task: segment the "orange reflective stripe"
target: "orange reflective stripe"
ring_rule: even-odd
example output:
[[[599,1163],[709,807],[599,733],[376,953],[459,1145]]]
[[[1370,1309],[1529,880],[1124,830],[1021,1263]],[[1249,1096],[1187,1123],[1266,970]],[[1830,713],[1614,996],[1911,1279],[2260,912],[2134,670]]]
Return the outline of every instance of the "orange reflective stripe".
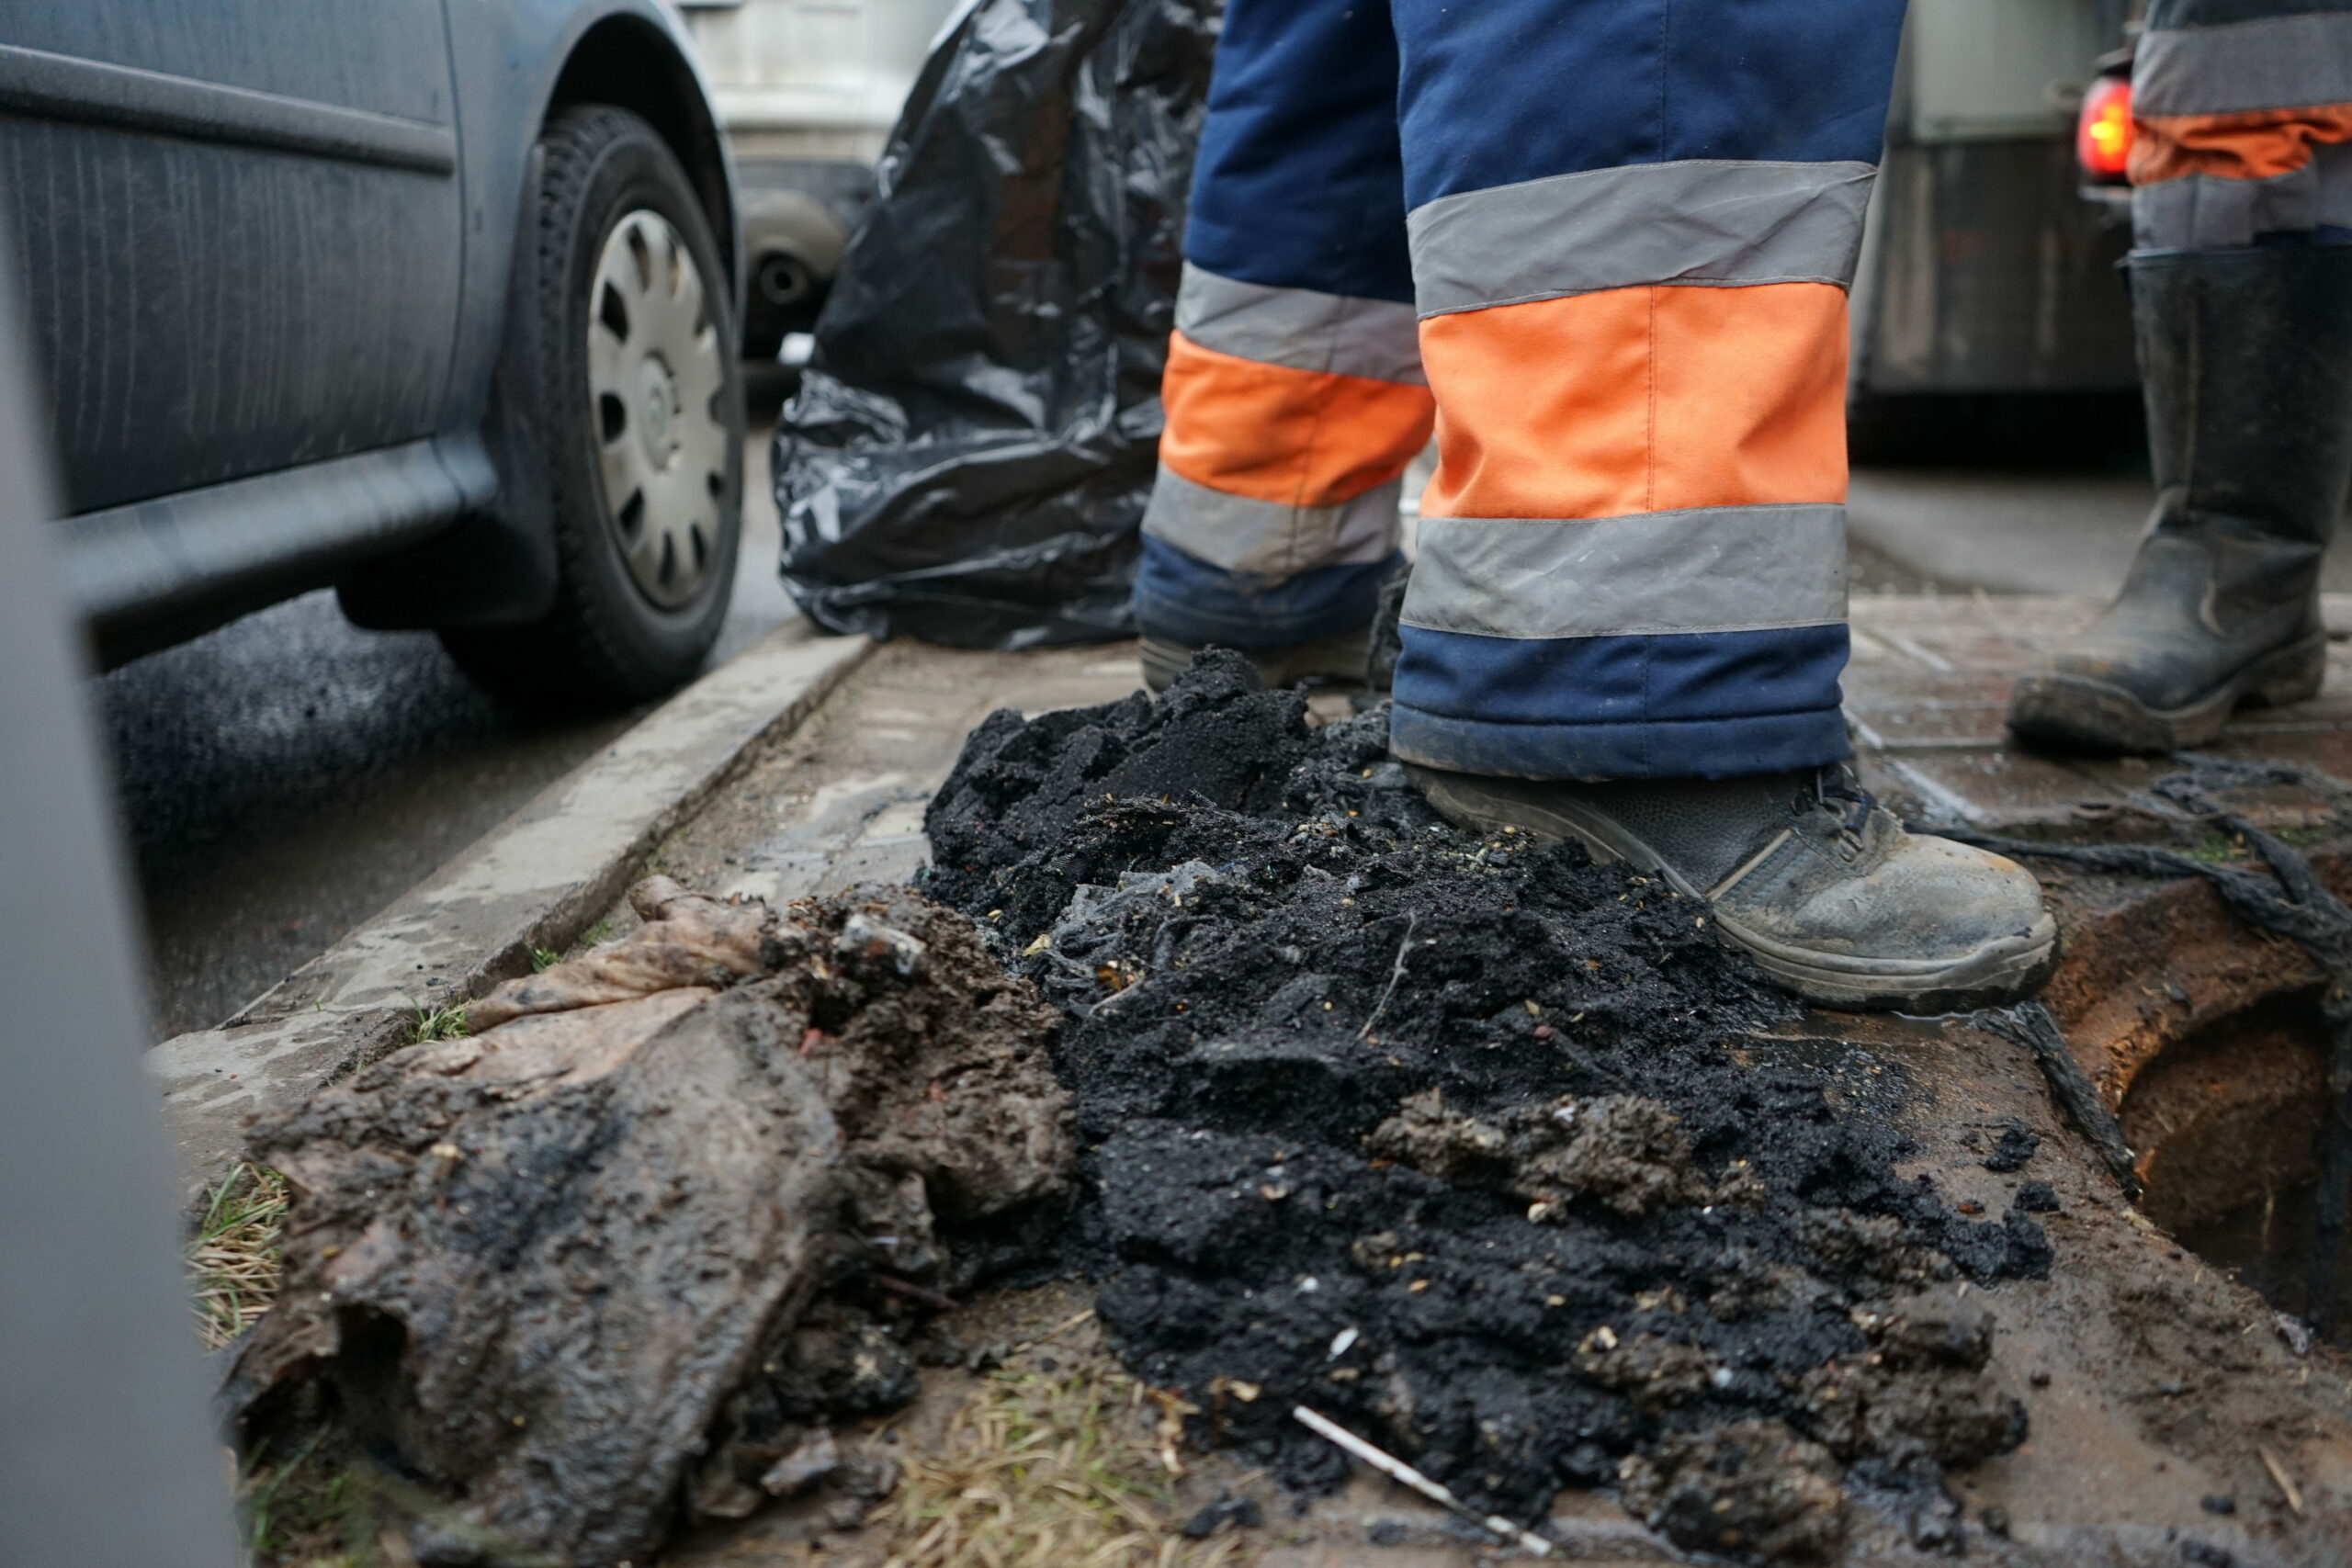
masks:
[[[1424,516],[1574,519],[1722,505],[1843,502],[1846,487],[1844,403],[1847,351],[1846,293],[1832,284],[1791,283],[1727,288],[1643,287],[1431,317],[1421,322],[1422,358],[1441,404],[1439,469],[1421,502]]]
[[[2300,170],[2309,163],[2313,146],[2352,141],[2352,103],[2226,113],[2136,118],[2127,175],[2133,185],[2150,185],[2191,175],[2257,180]]]
[[[1225,493],[1289,505],[1323,506],[1343,502],[1398,476],[1428,440],[1432,416],[1431,393],[1423,386],[1268,365],[1202,348],[1179,333],[1172,333],[1162,388],[1166,422],[1159,447],[1160,461],[1183,478]]]

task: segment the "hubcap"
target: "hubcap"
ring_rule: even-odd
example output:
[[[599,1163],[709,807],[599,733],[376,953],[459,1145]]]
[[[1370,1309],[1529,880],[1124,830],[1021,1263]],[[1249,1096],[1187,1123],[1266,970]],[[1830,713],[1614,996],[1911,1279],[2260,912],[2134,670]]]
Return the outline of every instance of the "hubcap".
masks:
[[[705,284],[680,234],[662,214],[640,209],[621,218],[606,239],[594,274],[587,331],[589,394],[606,513],[634,583],[654,604],[672,608],[695,597],[715,562],[729,457],[727,426],[716,405],[723,384],[722,345],[706,308]]]

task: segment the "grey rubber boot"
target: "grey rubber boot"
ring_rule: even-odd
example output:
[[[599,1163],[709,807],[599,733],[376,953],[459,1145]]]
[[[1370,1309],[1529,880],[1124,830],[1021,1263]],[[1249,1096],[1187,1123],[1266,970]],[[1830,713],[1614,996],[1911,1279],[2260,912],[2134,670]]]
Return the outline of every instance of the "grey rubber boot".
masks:
[[[2017,683],[2008,721],[2022,739],[2060,749],[2100,753],[2167,751],[2210,740],[2240,705],[2279,705],[2313,696],[2324,672],[2326,640],[2317,604],[2320,563],[2352,476],[2352,247],[2287,245],[2134,256],[2129,261],[2158,502],[2124,587],[2091,626]]]
[[[1255,668],[1262,683],[1270,689],[1281,689],[1304,682],[1316,686],[1362,687],[1366,683],[1372,628],[1370,625],[1306,643],[1237,650]],[[1154,694],[1162,693],[1203,649],[1146,633],[1141,638],[1140,660],[1144,685]]]
[[[1509,827],[1542,839],[1578,840],[1603,860],[1621,860],[1659,876],[1684,897],[1704,902],[1724,939],[1748,952],[1770,976],[1808,1001],[1840,1009],[1947,1012],[2017,999],[2039,987],[2052,963],[2056,930],[2033,875],[2005,858],[1939,838],[1910,834],[1861,788],[1848,765],[1725,780],[1543,782],[1449,773],[1408,764],[1408,772],[1433,807],[1453,823],[1491,832]]]

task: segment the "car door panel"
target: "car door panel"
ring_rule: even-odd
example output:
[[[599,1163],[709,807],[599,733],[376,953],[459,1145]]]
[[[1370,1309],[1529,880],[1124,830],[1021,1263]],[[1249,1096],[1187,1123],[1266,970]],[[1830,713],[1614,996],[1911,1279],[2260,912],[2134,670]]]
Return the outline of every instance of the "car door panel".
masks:
[[[33,338],[47,379],[69,511],[84,511],[412,441],[435,430],[447,392],[463,254],[459,167],[441,0],[46,0],[0,12],[0,205],[24,258]]]

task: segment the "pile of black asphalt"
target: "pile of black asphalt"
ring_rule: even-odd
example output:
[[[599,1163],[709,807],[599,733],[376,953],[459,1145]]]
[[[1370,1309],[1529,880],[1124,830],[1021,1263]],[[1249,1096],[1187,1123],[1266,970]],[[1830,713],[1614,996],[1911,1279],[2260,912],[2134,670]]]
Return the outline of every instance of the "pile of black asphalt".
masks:
[[[1028,717],[1000,711],[976,730],[925,820],[935,855],[922,890],[973,917],[1007,967],[1034,980],[1064,1016],[1055,1066],[1076,1098],[1084,1182],[1065,1261],[1097,1282],[1099,1315],[1129,1368],[1197,1405],[1199,1427],[1304,1490],[1336,1484],[1347,1461],[1290,1415],[1303,1404],[1404,1456],[1480,1506],[1532,1518],[1561,1486],[1613,1486],[1630,1509],[1684,1545],[1753,1557],[1831,1551],[1859,1495],[1892,1510],[1923,1545],[1950,1541],[1958,1523],[1941,1474],[2022,1440],[2022,1408],[1984,1372],[1993,1321],[1975,1285],[2046,1271],[2051,1251],[2027,1213],[1973,1222],[1897,1165],[1911,1146],[1885,1104],[1826,1096],[1822,1075],[1743,1046],[1794,1008],[1709,929],[1704,908],[1577,848],[1456,830],[1432,815],[1386,753],[1384,709],[1317,727],[1299,692],[1263,692],[1238,656],[1206,654],[1164,695]]]

